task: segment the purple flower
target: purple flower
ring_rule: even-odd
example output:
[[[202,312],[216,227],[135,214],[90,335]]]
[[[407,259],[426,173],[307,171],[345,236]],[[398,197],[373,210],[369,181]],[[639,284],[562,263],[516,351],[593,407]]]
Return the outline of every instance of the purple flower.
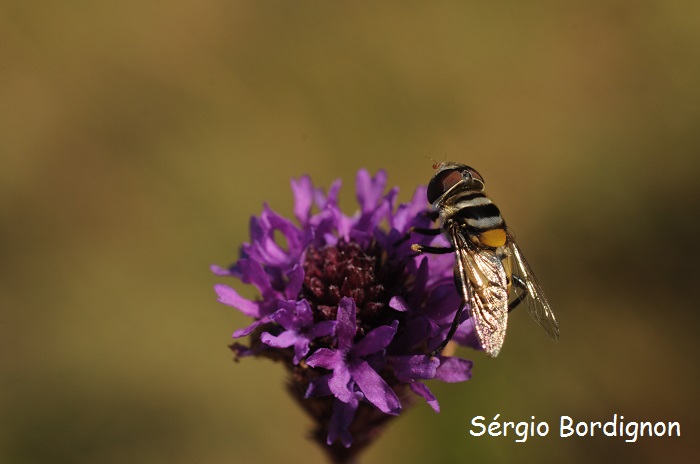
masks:
[[[280,309],[268,318],[277,323],[283,330],[277,335],[273,335],[268,332],[263,332],[260,337],[262,342],[272,347],[281,348],[294,347],[294,353],[293,363],[297,364],[309,351],[309,346],[312,339],[330,335],[334,332],[336,324],[334,321],[325,321],[314,323],[312,311],[306,299],[299,301],[283,301],[279,302]]]
[[[391,326],[385,325],[375,328],[357,343],[354,342],[357,330],[356,323],[356,307],[352,298],[343,297],[339,303],[337,311],[337,344],[335,349],[320,348],[306,360],[307,364],[312,367],[320,367],[333,370],[333,374],[328,380],[329,389],[337,399],[345,403],[350,403],[355,397],[355,388],[359,389],[365,398],[383,412],[387,414],[397,415],[401,407],[399,399],[391,388],[365,358],[383,351],[394,337],[399,321],[394,321]]]
[[[333,183],[327,193],[314,187],[308,176],[292,181],[296,223],[277,214],[265,205],[261,215],[250,220],[250,242],[241,246],[238,258],[230,268],[211,267],[217,276],[230,276],[257,287],[260,296],[254,300],[246,299],[226,284],[214,286],[220,302],[236,308],[254,320],[250,325],[233,333],[235,338],[250,336],[250,346],[235,342],[231,347],[237,357],[252,356],[265,357],[282,362],[290,373],[289,390],[316,422],[314,436],[334,458],[353,456],[372,441],[386,422],[421,397],[438,412],[438,401],[422,381],[432,379],[453,382],[467,381],[471,375],[471,361],[448,356],[430,357],[429,353],[444,340],[460,303],[453,279],[454,255],[415,256],[410,244],[445,245],[445,238],[409,234],[412,227],[429,228],[425,187],[419,187],[408,203],[396,205],[397,188],[386,191],[386,173],[380,170],[373,178],[365,169],[357,173],[356,188],[359,211],[348,217],[338,207],[339,180]],[[468,322],[461,325],[453,341],[480,349]]]

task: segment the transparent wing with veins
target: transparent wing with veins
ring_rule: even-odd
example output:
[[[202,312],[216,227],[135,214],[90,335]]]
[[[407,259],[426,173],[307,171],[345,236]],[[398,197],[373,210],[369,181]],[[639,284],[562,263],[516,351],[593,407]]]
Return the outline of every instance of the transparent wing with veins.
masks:
[[[449,229],[456,253],[455,275],[459,285],[459,289],[468,306],[476,332],[484,350],[489,356],[496,357],[502,347],[506,332],[508,313],[508,276],[500,259],[495,250],[481,249],[476,249],[460,230],[459,226],[456,224]]]
[[[513,278],[519,280],[522,286],[524,284],[527,295],[524,300],[531,316],[545,331],[549,336],[555,340],[559,340],[559,327],[553,312],[535,275],[525,259],[520,249],[510,233],[508,239],[508,247],[513,265]]]

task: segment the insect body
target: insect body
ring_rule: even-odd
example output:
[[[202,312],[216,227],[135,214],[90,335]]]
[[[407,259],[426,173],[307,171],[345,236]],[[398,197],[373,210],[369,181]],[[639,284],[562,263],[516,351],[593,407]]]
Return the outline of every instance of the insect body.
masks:
[[[443,248],[415,244],[411,248],[422,253],[455,253],[454,279],[462,301],[446,338],[431,354],[439,354],[453,336],[460,323],[463,310],[467,307],[478,338],[485,352],[492,357],[497,356],[503,344],[507,325],[508,313],[524,300],[527,304],[529,313],[550,336],[556,340],[559,336],[558,324],[541,288],[495,204],[483,193],[484,185],[483,177],[474,169],[462,164],[447,162],[435,166],[437,170],[428,187],[427,196],[441,222],[441,229],[414,229],[415,232],[430,235],[445,234],[451,246]],[[509,295],[516,293],[516,298],[509,303]]]

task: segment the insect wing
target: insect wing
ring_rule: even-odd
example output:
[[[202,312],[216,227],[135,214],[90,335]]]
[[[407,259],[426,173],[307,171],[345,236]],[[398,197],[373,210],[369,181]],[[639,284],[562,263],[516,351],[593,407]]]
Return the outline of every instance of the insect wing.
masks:
[[[508,278],[502,263],[495,251],[485,249],[481,250],[474,249],[460,231],[458,226],[449,228],[456,251],[456,274],[459,278],[460,290],[468,305],[470,314],[478,337],[484,350],[489,356],[496,357],[502,347],[506,332],[508,313],[508,296],[507,292]]]
[[[525,259],[519,247],[509,233],[508,242],[508,246],[513,263],[513,278],[518,279],[525,285],[527,293],[525,300],[528,310],[533,319],[542,327],[549,336],[555,340],[559,340],[559,327],[552,310],[535,275]]]

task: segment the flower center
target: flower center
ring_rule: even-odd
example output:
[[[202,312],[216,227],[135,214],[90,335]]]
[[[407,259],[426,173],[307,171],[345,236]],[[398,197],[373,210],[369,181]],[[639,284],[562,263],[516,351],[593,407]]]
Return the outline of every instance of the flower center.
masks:
[[[344,297],[354,298],[357,310],[358,335],[363,335],[374,327],[390,323],[396,319],[401,319],[401,315],[387,305],[392,296],[408,294],[413,279],[405,270],[403,263],[390,259],[386,251],[374,240],[365,248],[353,242],[348,243],[342,240],[337,245],[324,247],[319,249],[311,246],[306,250],[306,256],[303,264],[305,276],[300,296],[308,301],[312,308],[316,321],[335,320],[339,301]]]

